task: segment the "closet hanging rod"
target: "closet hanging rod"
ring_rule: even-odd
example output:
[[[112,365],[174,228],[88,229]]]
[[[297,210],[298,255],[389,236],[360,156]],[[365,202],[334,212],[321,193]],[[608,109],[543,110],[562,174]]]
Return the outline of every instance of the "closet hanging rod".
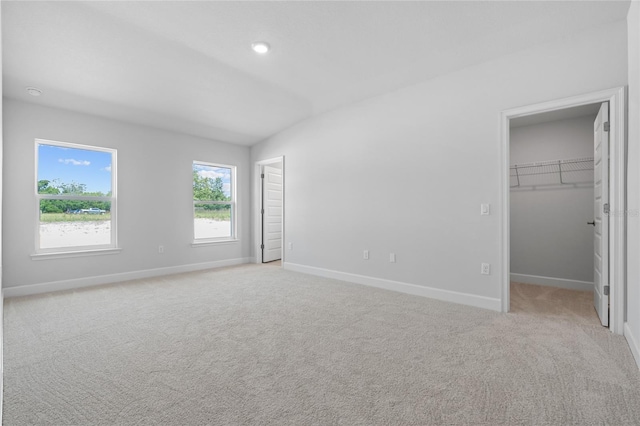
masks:
[[[593,157],[578,158],[559,160],[553,160],[531,163],[517,164],[510,166],[510,178],[516,178],[516,184],[511,186],[519,187],[521,183],[520,179],[527,176],[542,175],[559,174],[559,184],[564,184],[563,173],[568,173],[593,170],[594,166]]]
[[[538,162],[526,163],[511,165],[510,168],[513,169],[518,169],[539,167],[550,166],[556,166],[559,164],[563,165],[578,164],[583,164],[588,165],[590,162],[592,165],[594,158],[592,157],[586,157],[582,158],[578,158],[561,160],[550,160]]]

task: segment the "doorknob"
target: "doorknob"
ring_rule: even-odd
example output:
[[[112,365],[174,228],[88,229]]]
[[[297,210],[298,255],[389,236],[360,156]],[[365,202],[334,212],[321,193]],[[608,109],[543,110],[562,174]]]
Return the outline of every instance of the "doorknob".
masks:
[[[588,222],[586,223],[594,226],[595,226],[595,220],[592,222]]]

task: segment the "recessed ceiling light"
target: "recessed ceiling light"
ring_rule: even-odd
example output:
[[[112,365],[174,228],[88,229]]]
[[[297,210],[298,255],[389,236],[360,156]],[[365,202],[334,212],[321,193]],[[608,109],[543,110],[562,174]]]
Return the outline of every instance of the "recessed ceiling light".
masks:
[[[36,97],[41,95],[42,93],[42,91],[41,90],[34,87],[27,87],[26,89],[27,93],[31,95]]]
[[[253,50],[257,53],[261,54],[265,54],[269,52],[270,48],[269,44],[265,42],[253,42],[251,46]]]

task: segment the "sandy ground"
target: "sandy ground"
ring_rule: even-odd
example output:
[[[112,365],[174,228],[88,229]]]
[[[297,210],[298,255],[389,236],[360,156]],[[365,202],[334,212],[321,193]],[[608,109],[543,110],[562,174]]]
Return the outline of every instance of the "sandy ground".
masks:
[[[111,225],[110,221],[90,221],[88,222],[66,222],[44,223],[40,224],[40,242],[41,248],[68,247],[91,245],[97,245],[110,244],[110,231]]]
[[[110,244],[110,233],[111,225],[110,221],[89,221],[87,222],[68,222],[44,223],[40,225],[40,238],[41,248],[69,247],[91,245],[97,245]],[[195,234],[197,238],[207,238],[226,237],[230,235],[230,229],[231,223],[228,221],[216,221],[209,219],[195,219]]]
[[[209,238],[230,237],[231,233],[231,221],[217,221],[210,219],[199,219],[195,219],[195,230],[194,228],[196,238]]]

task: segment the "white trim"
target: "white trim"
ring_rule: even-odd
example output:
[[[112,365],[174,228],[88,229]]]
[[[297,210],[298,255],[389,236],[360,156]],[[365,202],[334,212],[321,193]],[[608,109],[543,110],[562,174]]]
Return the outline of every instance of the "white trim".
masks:
[[[191,243],[191,247],[202,247],[211,246],[240,243],[239,242],[241,241],[237,239],[226,239],[224,240],[202,240],[194,241]]]
[[[501,303],[500,299],[481,296],[407,283],[343,272],[298,264],[287,263],[283,262],[283,269],[334,279],[399,292],[419,296],[491,310],[500,312],[501,308]]]
[[[623,334],[624,326],[625,297],[626,287],[626,146],[625,142],[626,130],[625,118],[626,112],[625,88],[618,88],[616,93],[611,95],[609,100],[610,142],[610,181],[609,200],[612,212],[609,216],[610,226],[609,270],[610,276],[610,330],[617,334]]]
[[[625,321],[624,328],[624,336],[628,343],[635,360],[640,369],[640,345],[638,340],[634,336],[629,325]]]
[[[85,249],[92,251],[103,248],[118,249],[117,232],[118,223],[117,216],[117,149],[76,143],[64,142],[35,138],[34,140],[35,156],[35,166],[34,170],[35,180],[34,190],[35,198],[35,209],[36,213],[35,222],[35,231],[34,235],[35,241],[35,250],[36,254],[47,254],[60,253],[64,255],[70,251],[79,252]],[[61,194],[52,195],[46,194],[40,194],[38,191],[38,184],[39,178],[38,174],[40,158],[39,157],[39,145],[44,145],[107,153],[111,155],[110,173],[111,175],[111,196],[69,196]],[[101,201],[110,203],[110,243],[106,245],[85,245],[77,247],[53,247],[44,249],[40,247],[40,201],[44,199],[56,199],[86,201]]]
[[[0,296],[1,300],[0,311],[0,425],[2,424],[3,416],[3,401],[4,397],[3,376],[4,378],[3,369],[3,317],[4,291],[2,291],[3,284],[2,265],[2,243],[3,227],[2,222],[3,178],[3,152],[4,148],[3,139],[3,123],[2,125],[3,109],[2,102],[0,102]],[[2,53],[2,36],[0,30],[0,72],[3,68]],[[3,90],[0,84],[0,98],[2,100]],[[0,8],[0,24],[2,21],[1,5]]]
[[[501,195],[501,205],[499,209],[499,219],[502,226],[500,230],[501,252],[502,265],[499,275],[501,282],[501,311],[505,313],[510,311],[510,179],[507,173],[510,173],[510,126],[509,122],[511,118],[508,111],[503,111],[500,118],[501,160],[499,179]]]
[[[510,200],[508,174],[510,165],[509,156],[509,121],[514,118],[596,103],[609,102],[610,110],[610,179],[609,183],[610,193],[609,201],[611,208],[609,250],[610,261],[609,266],[610,304],[610,330],[617,334],[623,334],[625,275],[625,216],[621,213],[625,211],[625,196],[626,191],[625,174],[625,87],[619,87],[593,93],[532,105],[502,111],[500,119],[501,149],[500,181],[501,203],[500,209],[501,235],[501,252],[502,266],[500,274],[501,280],[502,312],[508,312],[510,308],[509,284],[510,280],[510,221],[509,216]]]
[[[49,252],[37,253],[31,254],[31,260],[47,260],[65,258],[81,257],[90,256],[107,255],[114,254],[118,254],[123,250],[120,248],[108,248],[104,249],[96,249],[78,250],[63,252],[62,251],[56,252]]]
[[[194,244],[200,241],[207,243],[213,242],[213,239],[209,238],[196,238],[195,233],[195,204],[209,204],[230,205],[231,214],[230,218],[231,226],[231,236],[227,237],[221,237],[218,241],[231,241],[239,239],[238,232],[237,219],[238,215],[237,190],[238,185],[237,178],[237,167],[233,165],[206,162],[197,160],[192,160],[192,171],[194,165],[208,167],[229,169],[231,177],[231,189],[230,193],[231,201],[198,200],[193,199],[192,210],[192,235]],[[193,190],[192,192],[192,199],[193,197]]]
[[[238,258],[232,259],[199,263],[152,269],[97,276],[65,280],[21,286],[4,288],[4,297],[16,297],[57,291],[74,289],[106,284],[115,283],[137,279],[168,275],[237,265],[249,263],[250,258]]]
[[[512,273],[510,275],[510,280],[519,283],[539,285],[554,287],[573,290],[588,291],[593,291],[594,287],[593,282],[550,277],[532,275]]]
[[[3,309],[4,301],[5,297],[4,290],[0,290],[0,296],[1,300],[0,301],[0,424],[2,424],[2,414],[4,391],[4,385],[3,381],[4,375],[4,359],[3,354],[4,348],[3,344],[4,334],[4,316]]]
[[[261,174],[263,166],[280,162],[282,165],[282,230],[281,259],[284,266],[285,259],[285,237],[286,233],[285,206],[285,189],[286,185],[285,172],[285,155],[263,160],[255,161],[254,168],[253,206],[252,211],[254,216],[253,239],[253,247],[255,251],[255,256],[253,256],[255,263],[262,264],[261,248],[262,240],[262,224],[260,210],[262,206],[262,189]]]

